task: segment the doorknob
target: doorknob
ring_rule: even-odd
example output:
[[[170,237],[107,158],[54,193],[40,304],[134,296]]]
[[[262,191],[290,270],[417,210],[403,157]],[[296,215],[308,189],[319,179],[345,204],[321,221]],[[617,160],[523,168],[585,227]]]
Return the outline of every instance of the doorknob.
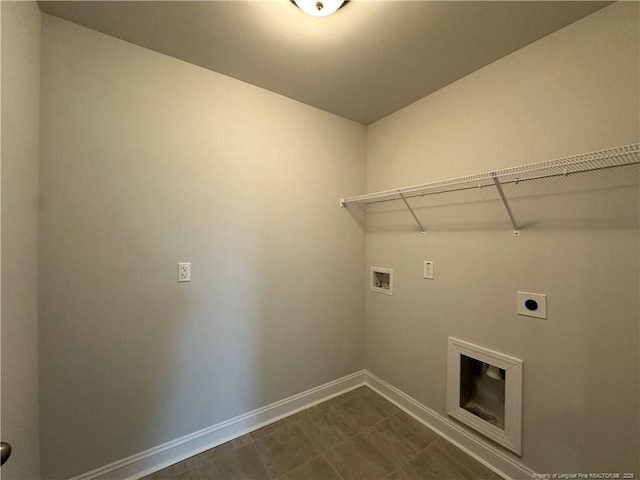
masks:
[[[10,444],[5,442],[0,442],[0,466],[5,464],[5,463],[9,458],[11,454],[12,449]]]

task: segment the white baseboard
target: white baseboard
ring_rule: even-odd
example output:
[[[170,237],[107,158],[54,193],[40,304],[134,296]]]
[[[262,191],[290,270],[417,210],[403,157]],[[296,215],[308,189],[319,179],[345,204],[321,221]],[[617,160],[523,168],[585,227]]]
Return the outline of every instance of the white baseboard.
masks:
[[[266,406],[158,446],[75,477],[70,480],[135,480],[195,455],[302,410],[365,384],[365,371],[362,370]]]
[[[535,472],[507,454],[443,416],[423,405],[408,395],[382,380],[367,370],[362,370],[317,387],[185,436],[77,476],[70,480],[135,480],[269,424],[316,404],[365,384],[381,395],[480,462],[488,468],[507,480],[534,479]]]
[[[501,477],[508,480],[528,480],[535,477],[535,472],[516,459],[500,450],[481,438],[473,434],[453,421],[430,409],[400,390],[382,380],[370,372],[365,370],[366,385],[384,397],[474,458]]]

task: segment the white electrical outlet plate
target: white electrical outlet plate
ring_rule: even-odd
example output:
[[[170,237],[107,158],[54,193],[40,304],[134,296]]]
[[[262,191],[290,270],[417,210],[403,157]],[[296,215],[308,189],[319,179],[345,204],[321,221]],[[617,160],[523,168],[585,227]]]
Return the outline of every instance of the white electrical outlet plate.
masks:
[[[190,282],[191,280],[191,263],[189,262],[181,262],[183,263],[178,263],[178,282]]]
[[[423,268],[423,278],[428,279],[434,279],[434,262],[432,261],[424,261]]]
[[[517,314],[520,315],[529,316],[543,319],[547,319],[546,304],[546,295],[542,294],[517,291]]]

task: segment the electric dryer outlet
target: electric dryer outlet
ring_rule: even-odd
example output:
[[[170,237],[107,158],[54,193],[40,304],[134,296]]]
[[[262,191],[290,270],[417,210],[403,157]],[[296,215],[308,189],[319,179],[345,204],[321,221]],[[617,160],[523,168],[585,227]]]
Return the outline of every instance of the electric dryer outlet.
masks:
[[[546,294],[517,291],[517,314],[520,315],[534,317],[543,319],[547,319]]]

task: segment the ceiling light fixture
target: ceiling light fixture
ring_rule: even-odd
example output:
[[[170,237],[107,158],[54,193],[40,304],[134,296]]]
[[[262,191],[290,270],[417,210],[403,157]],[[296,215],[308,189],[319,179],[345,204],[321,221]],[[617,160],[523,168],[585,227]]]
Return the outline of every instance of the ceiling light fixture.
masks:
[[[346,3],[344,0],[291,0],[293,3],[306,13],[315,17],[325,17],[334,13]]]

